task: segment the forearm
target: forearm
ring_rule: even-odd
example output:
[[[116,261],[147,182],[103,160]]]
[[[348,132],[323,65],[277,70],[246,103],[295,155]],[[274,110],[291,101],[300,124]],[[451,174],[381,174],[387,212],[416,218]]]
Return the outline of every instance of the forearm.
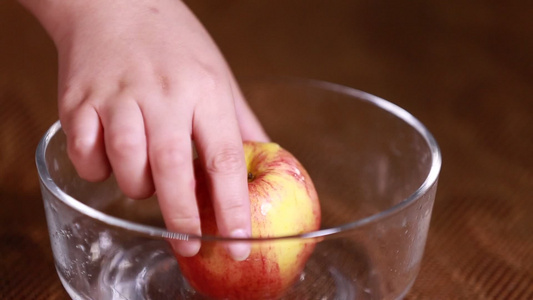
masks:
[[[132,19],[143,18],[143,16],[152,13],[159,6],[165,6],[174,1],[130,0],[114,0],[112,1],[100,0],[18,0],[27,10],[34,15],[57,45],[64,37],[69,35],[80,27],[90,28],[99,22],[110,23],[117,25],[121,23],[132,22]]]
[[[56,43],[60,40],[65,33],[69,24],[75,16],[74,2],[84,2],[82,1],[45,0],[17,0],[32,14],[33,14],[50,36]]]

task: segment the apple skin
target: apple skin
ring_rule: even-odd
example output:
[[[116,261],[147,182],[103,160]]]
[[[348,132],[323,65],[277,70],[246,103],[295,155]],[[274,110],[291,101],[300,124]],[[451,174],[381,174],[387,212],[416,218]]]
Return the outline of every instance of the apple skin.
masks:
[[[283,240],[254,242],[249,257],[243,261],[236,261],[231,258],[222,242],[203,242],[199,253],[192,257],[176,256],[182,273],[195,290],[208,297],[218,299],[266,299],[279,297],[298,277],[314,249],[316,240],[284,239]],[[294,235],[319,229],[321,216],[318,197],[314,186],[307,172],[293,155],[274,143],[244,142],[244,149],[248,173],[248,182],[252,224],[252,237],[260,238]],[[200,211],[202,234],[214,236],[219,235],[204,173],[196,162],[195,166],[197,199]]]

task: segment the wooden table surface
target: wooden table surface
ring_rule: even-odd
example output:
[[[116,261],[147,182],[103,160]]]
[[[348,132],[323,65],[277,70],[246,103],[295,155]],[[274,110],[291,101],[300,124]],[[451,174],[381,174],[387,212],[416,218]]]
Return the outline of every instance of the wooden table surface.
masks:
[[[277,74],[316,78],[355,87],[387,99],[409,110],[426,125],[439,142],[443,155],[443,166],[424,259],[419,276],[407,299],[533,299],[533,1],[346,1],[187,1],[218,43],[236,73],[240,75]],[[0,299],[67,299],[54,268],[34,161],[34,152],[40,137],[57,118],[56,100],[57,62],[54,46],[35,20],[13,0],[1,0],[0,9]]]

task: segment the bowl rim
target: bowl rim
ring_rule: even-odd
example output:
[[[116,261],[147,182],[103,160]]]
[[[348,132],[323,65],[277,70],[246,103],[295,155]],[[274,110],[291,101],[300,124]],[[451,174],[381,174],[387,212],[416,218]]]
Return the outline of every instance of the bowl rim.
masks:
[[[263,78],[262,81],[277,82],[283,84],[296,84],[309,86],[347,95],[372,104],[396,116],[416,130],[425,140],[431,153],[431,167],[423,183],[411,194],[398,203],[387,209],[360,219],[337,226],[300,234],[263,238],[234,238],[204,235],[197,235],[173,232],[163,228],[137,223],[106,214],[77,200],[58,187],[52,179],[46,164],[45,155],[49,142],[61,128],[61,122],[57,121],[49,128],[41,139],[37,147],[35,157],[37,169],[42,188],[46,188],[51,194],[68,206],[82,214],[108,225],[135,232],[142,235],[174,240],[232,241],[258,241],[292,239],[302,239],[323,238],[355,229],[391,216],[410,205],[431,189],[431,187],[437,183],[442,163],[441,151],[435,139],[428,129],[414,116],[398,105],[366,92],[339,84],[321,80],[279,76],[274,78]]]

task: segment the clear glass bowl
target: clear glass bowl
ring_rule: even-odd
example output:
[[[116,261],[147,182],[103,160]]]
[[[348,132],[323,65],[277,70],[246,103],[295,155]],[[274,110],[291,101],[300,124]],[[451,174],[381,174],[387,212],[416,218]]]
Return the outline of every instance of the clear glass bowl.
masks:
[[[415,280],[423,254],[441,165],[441,154],[433,137],[421,123],[405,110],[387,101],[354,89],[326,82],[288,78],[243,80],[241,86],[246,97],[272,139],[291,152],[301,161],[313,179],[321,201],[322,221],[321,230],[290,237],[281,237],[269,240],[251,239],[252,244],[269,243],[270,247],[283,247],[288,242],[316,242],[315,250],[296,280],[281,298],[286,299],[400,299],[407,293]],[[155,196],[145,201],[130,200],[121,193],[112,177],[102,183],[89,183],[78,177],[67,156],[65,136],[58,121],[47,132],[38,146],[36,160],[57,272],[67,292],[75,299],[207,299],[193,290],[181,274],[168,239],[200,239],[217,243],[234,241],[188,235],[165,231]]]

